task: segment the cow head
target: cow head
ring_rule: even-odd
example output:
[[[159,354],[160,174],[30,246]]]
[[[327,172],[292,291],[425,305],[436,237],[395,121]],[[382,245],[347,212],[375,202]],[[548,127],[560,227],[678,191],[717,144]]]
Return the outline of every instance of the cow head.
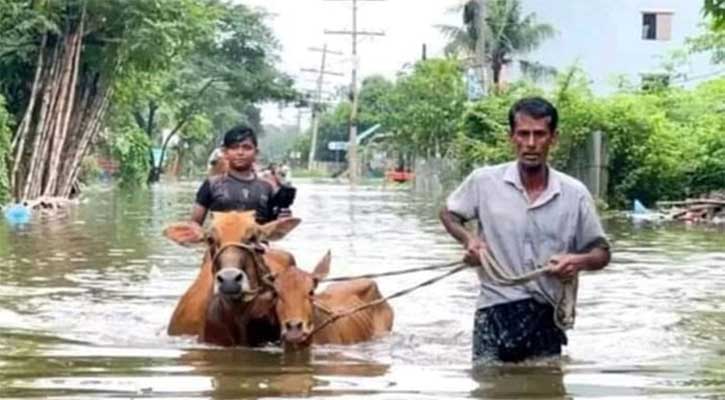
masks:
[[[302,270],[294,266],[283,270],[272,276],[272,285],[277,296],[276,309],[277,318],[281,326],[281,338],[285,346],[301,347],[308,346],[312,340],[310,334],[314,328],[314,292],[319,282],[326,277],[329,272],[331,256],[329,250],[311,273]]]
[[[184,245],[206,242],[208,246],[208,256],[212,265],[211,272],[214,277],[213,293],[235,301],[241,300],[247,302],[251,301],[262,288],[264,282],[262,278],[268,272],[262,256],[266,248],[263,242],[281,239],[300,223],[299,218],[285,218],[262,225],[256,223],[253,210],[241,212],[212,212],[212,223],[208,231],[204,231],[201,226],[193,222],[184,222],[171,225],[164,231],[164,235],[179,244]]]

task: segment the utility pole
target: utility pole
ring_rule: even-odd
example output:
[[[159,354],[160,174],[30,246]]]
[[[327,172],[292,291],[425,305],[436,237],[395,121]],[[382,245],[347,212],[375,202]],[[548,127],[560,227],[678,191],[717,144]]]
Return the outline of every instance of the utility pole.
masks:
[[[478,37],[476,41],[476,56],[479,66],[479,73],[482,89],[484,95],[488,94],[489,83],[488,78],[489,73],[487,65],[485,46],[486,37],[488,33],[488,27],[486,23],[487,8],[486,4],[487,0],[472,0],[477,2],[478,13],[477,17],[478,31]]]
[[[327,44],[324,44],[322,49],[316,48],[310,48],[309,51],[321,52],[321,65],[319,70],[309,69],[303,69],[301,71],[319,73],[316,85],[316,91],[314,100],[312,106],[312,135],[307,167],[309,171],[312,170],[314,165],[315,155],[317,143],[317,138],[319,126],[319,119],[321,108],[322,96],[322,92],[325,74],[339,76],[343,76],[343,74],[329,71],[326,71],[326,58],[328,54],[342,55],[342,52],[332,51],[327,49]]]
[[[296,123],[297,129],[297,133],[300,134],[302,133],[302,108],[298,108],[297,119]]]
[[[297,107],[297,122],[296,120],[297,127],[297,131],[298,135],[302,134],[302,115],[308,111],[303,108],[305,107]],[[301,154],[296,156],[295,152],[293,153],[292,153],[291,157],[300,166],[302,165]]]
[[[469,100],[474,99],[481,95],[485,95],[487,91],[486,88],[488,86],[487,75],[485,43],[488,32],[486,20],[487,9],[486,0],[468,0],[464,5],[462,15],[463,24],[464,28],[468,30],[468,33],[473,35],[474,45],[472,57],[468,63],[469,71],[472,71],[472,76],[467,76],[469,95]],[[475,81],[478,81],[482,94],[475,91],[476,88]]]
[[[352,63],[351,98],[352,106],[349,121],[349,142],[347,154],[348,158],[348,170],[351,186],[357,183],[358,166],[357,149],[357,115],[358,101],[357,78],[357,72],[359,60],[357,54],[357,44],[358,36],[384,36],[383,32],[358,31],[357,26],[357,3],[360,1],[386,1],[384,0],[326,0],[329,1],[352,1],[352,30],[346,31],[335,31],[325,30],[324,34],[334,34],[351,35],[352,39]]]

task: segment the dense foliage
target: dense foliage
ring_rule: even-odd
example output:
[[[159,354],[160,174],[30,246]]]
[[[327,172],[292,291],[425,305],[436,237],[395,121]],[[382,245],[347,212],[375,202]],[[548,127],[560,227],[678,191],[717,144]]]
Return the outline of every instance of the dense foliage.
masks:
[[[119,158],[122,166],[121,177],[127,185],[157,180],[170,152],[176,162],[198,162],[206,157],[221,132],[242,121],[260,128],[258,103],[269,100],[286,101],[296,98],[291,79],[276,68],[278,44],[266,22],[264,13],[243,5],[221,0],[86,0],[40,1],[8,0],[0,3],[0,91],[7,101],[7,109],[14,122],[9,153],[6,157],[10,171],[2,170],[3,182],[9,181],[16,198],[32,198],[41,195],[67,196],[75,186],[86,155],[94,151]],[[154,148],[161,149],[161,160],[154,165]]]
[[[383,82],[380,77],[362,88],[361,99],[372,87],[375,101],[370,105],[361,102],[361,117],[368,110],[366,123],[381,122],[398,151],[420,157],[440,155],[457,159],[461,176],[477,166],[511,160],[512,152],[508,137],[508,110],[515,101],[523,96],[540,95],[554,102],[560,112],[559,141],[552,155],[552,162],[555,167],[566,171],[592,132],[603,132],[608,148],[607,203],[622,208],[635,198],[647,204],[666,199],[676,199],[725,188],[725,83],[725,79],[712,80],[694,89],[668,88],[647,91],[628,89],[607,97],[597,97],[588,89],[585,73],[575,68],[560,74],[554,87],[547,91],[525,82],[512,85],[501,93],[473,102],[465,102],[462,86],[463,75],[455,60],[428,60],[419,64],[393,82]],[[323,140],[345,140],[346,126],[346,102],[323,115]],[[336,132],[336,136],[324,132]]]

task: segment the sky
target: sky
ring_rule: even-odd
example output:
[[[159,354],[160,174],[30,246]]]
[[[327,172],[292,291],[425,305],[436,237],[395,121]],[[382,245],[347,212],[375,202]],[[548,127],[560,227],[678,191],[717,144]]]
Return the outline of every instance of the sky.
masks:
[[[352,25],[352,0],[239,0],[244,4],[266,10],[270,15],[267,22],[279,40],[282,48],[280,54],[280,69],[296,78],[299,89],[313,89],[317,75],[307,72],[301,72],[302,68],[319,69],[321,62],[321,53],[310,51],[310,47],[322,48],[326,42],[328,49],[343,52],[342,56],[328,55],[327,70],[343,73],[344,77],[326,76],[326,88],[330,90],[339,85],[350,84],[352,64],[351,51],[351,37],[347,35],[325,35],[324,30],[350,30]],[[358,0],[358,30],[385,32],[385,36],[363,37],[358,41],[358,54],[360,62],[358,78],[380,73],[391,79],[407,63],[412,63],[421,58],[423,43],[427,45],[427,54],[431,57],[440,56],[447,39],[435,28],[435,24],[459,24],[460,16],[446,11],[461,0],[395,0],[373,1]],[[292,108],[281,110],[275,105],[268,104],[263,107],[263,124],[297,124],[297,110]]]

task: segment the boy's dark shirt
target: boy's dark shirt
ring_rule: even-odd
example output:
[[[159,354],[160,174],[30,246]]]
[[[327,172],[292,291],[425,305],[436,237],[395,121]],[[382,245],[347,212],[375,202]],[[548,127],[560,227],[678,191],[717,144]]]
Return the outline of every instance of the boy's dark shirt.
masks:
[[[241,180],[226,173],[207,178],[200,187],[196,195],[196,203],[211,211],[229,211],[252,210],[256,212],[257,223],[266,223],[276,219],[271,202],[273,195],[272,185],[268,182],[255,177],[249,180]]]

